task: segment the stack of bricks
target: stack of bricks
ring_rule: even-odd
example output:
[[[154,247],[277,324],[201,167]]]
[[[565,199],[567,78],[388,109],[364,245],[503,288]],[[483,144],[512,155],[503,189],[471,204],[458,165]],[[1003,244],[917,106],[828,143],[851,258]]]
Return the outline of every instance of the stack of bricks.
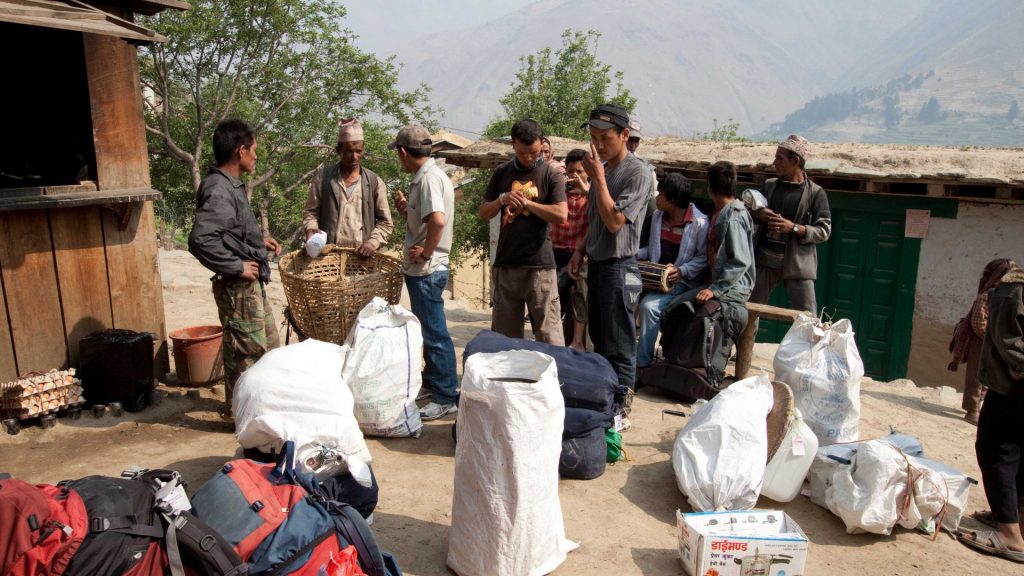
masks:
[[[0,417],[26,419],[82,404],[85,400],[82,394],[81,381],[75,377],[75,368],[67,370],[52,370],[47,373],[28,376],[15,381],[0,384]]]

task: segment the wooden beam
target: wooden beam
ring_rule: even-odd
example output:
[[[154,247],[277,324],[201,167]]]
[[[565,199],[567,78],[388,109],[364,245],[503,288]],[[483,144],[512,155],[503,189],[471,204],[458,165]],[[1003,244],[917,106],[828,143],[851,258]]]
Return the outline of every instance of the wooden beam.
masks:
[[[158,258],[153,202],[134,204],[129,220],[123,228],[120,216],[109,210],[101,210],[105,243],[108,280],[112,305],[113,327],[141,332],[151,332],[158,347],[155,352],[154,367],[157,377],[163,377],[168,368],[165,318]]]
[[[7,305],[5,295],[3,288],[3,262],[0,260],[0,383],[12,381],[18,378],[17,368],[10,325],[7,310]]]
[[[70,208],[95,205],[104,205],[133,203],[159,199],[163,195],[158,191],[147,188],[132,188],[130,189],[97,191],[85,192],[73,192],[32,196],[26,195],[10,197],[0,196],[0,211],[27,210],[57,208]]]
[[[117,38],[84,33],[83,38],[91,108],[97,171],[97,182],[99,190],[150,188],[149,167],[136,48]]]
[[[150,187],[149,162],[146,144],[141,92],[136,51],[134,47],[115,39],[86,34],[84,39],[97,167],[97,183],[100,191]],[[161,282],[159,271],[153,201],[132,203],[127,220],[108,210],[102,211],[108,279],[112,304],[113,327],[153,333],[158,347],[154,360],[155,375],[162,378],[167,368],[166,331]]]
[[[14,351],[17,361],[17,370],[22,374],[32,371],[46,371],[67,366],[68,358],[64,327],[48,219],[44,210],[13,213],[0,213],[0,261]]]
[[[100,206],[74,209],[58,209],[49,212],[58,280],[60,289],[65,331],[71,365],[78,367],[78,353],[79,341],[90,334],[113,326],[110,292],[107,274]]]
[[[759,303],[747,302],[746,306],[748,313],[747,324],[737,340],[736,347],[735,378],[740,379],[745,378],[749,371],[753,355],[753,350],[757,329],[757,318],[763,318],[773,320],[780,320],[792,322],[803,312]]]

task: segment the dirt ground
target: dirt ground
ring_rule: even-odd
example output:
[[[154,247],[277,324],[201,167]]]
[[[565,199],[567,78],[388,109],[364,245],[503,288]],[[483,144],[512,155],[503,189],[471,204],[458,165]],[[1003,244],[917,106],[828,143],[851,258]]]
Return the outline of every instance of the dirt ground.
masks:
[[[560,495],[567,536],[581,545],[555,573],[564,575],[625,574],[663,575],[684,574],[676,553],[674,510],[690,511],[685,498],[677,489],[671,462],[672,443],[685,420],[661,414],[661,409],[681,407],[649,390],[641,390],[633,406],[633,428],[623,435],[630,460],[609,466],[603,477],[589,481],[561,480]],[[0,436],[0,469],[29,482],[50,483],[91,474],[115,475],[130,465],[179,470],[195,489],[238,451],[231,427],[215,416],[219,400],[211,389],[200,389],[200,398],[190,398],[183,388],[161,384],[167,396],[159,406],[121,417],[83,415],[80,420],[60,419],[54,428],[27,427],[17,436]],[[421,439],[367,439],[381,493],[373,527],[382,546],[393,552],[409,576],[450,575],[445,565],[452,496],[454,447],[450,419],[427,423]],[[784,510],[806,531],[810,542],[806,574],[828,576],[970,574],[1022,574],[1024,570],[1011,562],[975,553],[944,533],[934,540],[919,532],[899,529],[891,536],[847,535],[839,518],[800,495],[793,502],[781,504],[762,498],[757,507]],[[920,438],[928,456],[980,478],[973,450],[975,428],[963,421],[959,395],[951,389],[919,389],[908,380],[885,383],[864,380],[862,391],[861,438],[879,437],[893,429]],[[160,252],[168,330],[199,324],[217,324],[217,316],[206,271],[186,252]],[[446,313],[459,355],[468,340],[489,324],[489,313],[452,305]],[[770,370],[774,345],[758,345],[754,368]],[[981,486],[972,487],[968,511],[987,508]],[[271,295],[279,320],[284,301],[280,283],[271,283]]]

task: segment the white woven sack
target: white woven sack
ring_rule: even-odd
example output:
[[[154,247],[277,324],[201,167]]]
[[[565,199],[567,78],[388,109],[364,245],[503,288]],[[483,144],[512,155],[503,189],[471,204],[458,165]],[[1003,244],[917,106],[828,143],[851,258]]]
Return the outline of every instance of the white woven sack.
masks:
[[[860,384],[864,374],[864,366],[858,351],[850,321],[845,319],[824,326],[817,318],[801,314],[790,329],[779,346],[773,362],[775,379],[789,385],[793,392],[795,405],[801,412],[805,421],[818,437],[820,446],[859,440]]]
[[[287,439],[295,442],[296,452],[300,454],[325,448],[341,455],[349,471],[359,482],[369,485],[371,456],[353,414],[353,397],[340,375],[349,348],[311,339],[269,351],[240,376],[235,388],[233,403],[237,438],[242,448],[255,448],[265,452],[278,451]]]
[[[389,305],[386,300],[376,297],[360,311],[346,342],[350,349],[341,375],[353,393],[355,416],[363,433],[370,436],[397,437],[420,436],[422,425],[416,400],[421,387],[422,343],[421,326],[416,316],[399,305]]]
[[[447,565],[461,576],[540,576],[554,571],[577,545],[565,538],[563,520],[558,491],[558,470],[565,410],[554,360],[543,353],[519,350],[499,353],[476,353],[466,360],[459,410],[455,459],[454,490]]]

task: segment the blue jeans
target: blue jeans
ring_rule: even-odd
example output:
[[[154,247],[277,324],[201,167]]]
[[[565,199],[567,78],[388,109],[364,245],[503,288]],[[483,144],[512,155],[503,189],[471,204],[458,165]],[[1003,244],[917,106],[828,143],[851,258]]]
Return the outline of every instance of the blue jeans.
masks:
[[[458,402],[456,361],[454,345],[447,328],[442,295],[448,280],[449,272],[444,269],[425,276],[405,276],[406,286],[408,290],[413,314],[420,320],[423,342],[424,366],[422,374],[423,385],[432,392],[432,401],[439,404],[452,404]]]
[[[606,358],[611,364],[616,373],[620,385],[635,389],[636,359],[636,337],[635,310],[642,288],[642,282],[634,256],[589,263],[588,276],[588,315],[589,333],[594,346],[594,351]]]
[[[640,332],[636,354],[636,366],[643,368],[650,366],[653,361],[655,344],[660,330],[660,323],[667,305],[673,298],[687,290],[685,284],[678,282],[670,293],[648,293],[643,295],[641,301],[638,312],[640,317]]]

